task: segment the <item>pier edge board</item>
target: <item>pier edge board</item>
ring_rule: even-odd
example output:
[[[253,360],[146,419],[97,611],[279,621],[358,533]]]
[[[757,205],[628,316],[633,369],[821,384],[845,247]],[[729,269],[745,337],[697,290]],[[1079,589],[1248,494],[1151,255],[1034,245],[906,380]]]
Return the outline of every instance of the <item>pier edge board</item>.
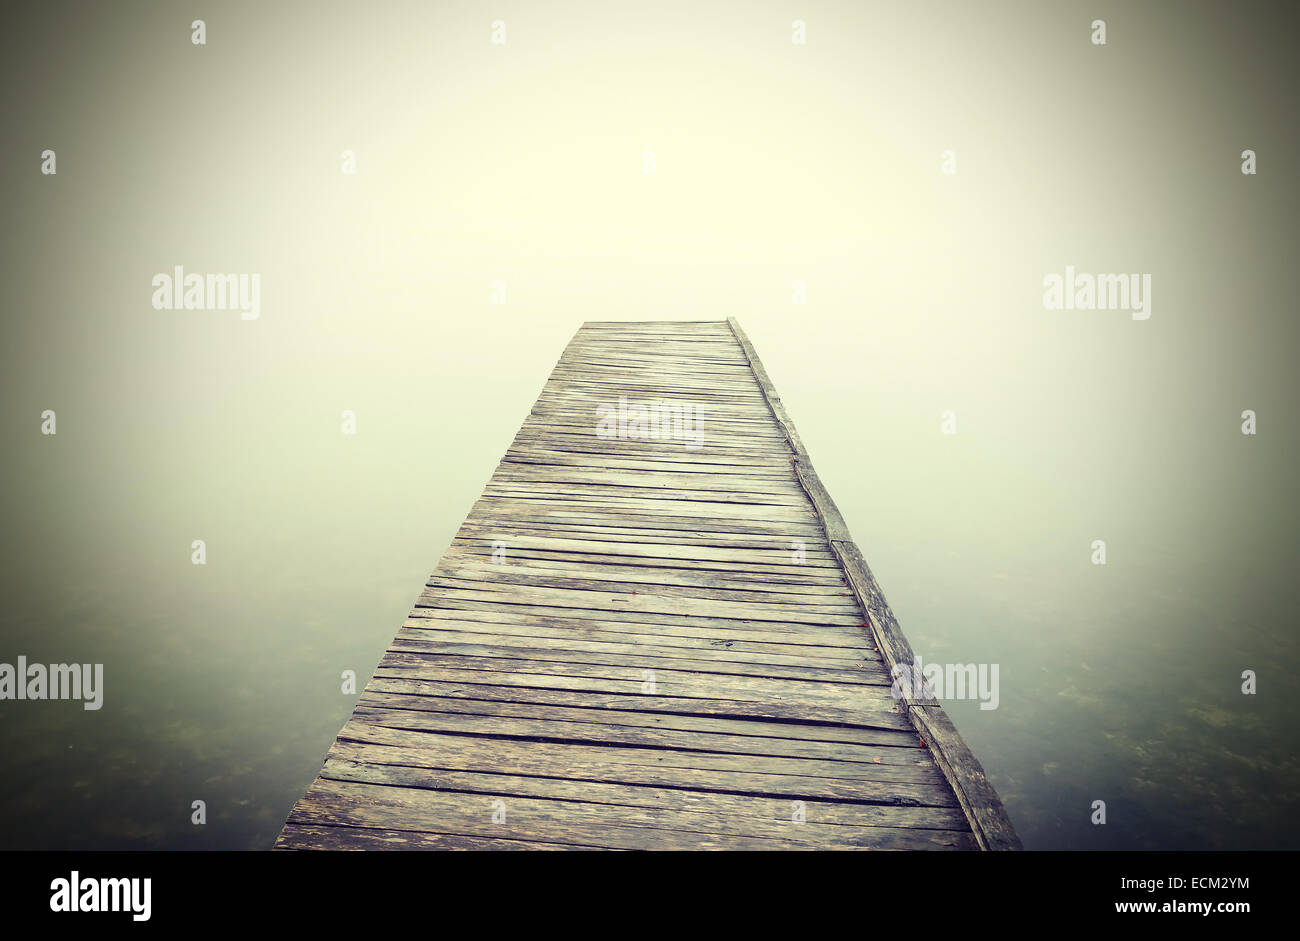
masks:
[[[795,454],[796,474],[823,525],[832,550],[840,562],[853,592],[867,615],[867,623],[891,677],[897,664],[912,665],[915,656],[865,558],[851,537],[845,520],[815,471],[812,461],[753,345],[735,317],[727,317],[727,322],[750,362],[750,366],[777,423]],[[1021,850],[1023,846],[1001,800],[983,768],[938,702],[916,700],[908,693],[902,699],[913,722],[956,797],[982,850]]]

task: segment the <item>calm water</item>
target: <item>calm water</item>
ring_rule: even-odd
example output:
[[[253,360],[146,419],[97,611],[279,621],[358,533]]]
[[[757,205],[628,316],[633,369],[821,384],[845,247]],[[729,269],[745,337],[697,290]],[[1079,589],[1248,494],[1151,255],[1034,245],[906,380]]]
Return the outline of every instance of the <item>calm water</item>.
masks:
[[[1113,24],[1111,45],[1098,51],[1070,13],[1009,4],[1005,16],[919,3],[885,31],[848,5],[811,5],[809,47],[791,47],[784,7],[744,5],[703,15],[680,3],[647,20],[571,4],[538,19],[525,8],[508,11],[509,44],[490,46],[487,15],[415,5],[375,13],[231,5],[204,49],[149,4],[23,26],[4,38],[18,93],[6,105],[3,359],[0,662],[103,662],[106,704],[0,702],[0,847],[267,848],[352,708],[339,673],[368,676],[519,425],[567,339],[583,320],[741,317],[913,645],[928,661],[1000,664],[1000,708],[950,703],[951,715],[989,772],[1029,848],[1300,848],[1297,449],[1294,292],[1295,122],[1276,89],[1296,87],[1279,28],[1246,7],[1239,26],[1171,16],[1156,4]],[[150,277],[174,267],[262,274],[262,316],[153,310]],[[1153,317],[1042,309],[1041,279],[1065,268],[1152,273]],[[1242,177],[1236,154],[1259,150],[1261,175]],[[41,177],[37,156],[56,147],[59,173]],[[939,151],[957,150],[957,175],[937,173]],[[339,173],[340,151],[358,151],[357,176]],[[1245,408],[1259,413],[1259,435],[1239,433]],[[42,410],[57,411],[57,436],[39,434]],[[1108,825],[1088,823],[1093,800],[1107,801]],[[341,410],[357,412],[357,435],[340,435]],[[1241,695],[1244,669],[1258,672],[1259,695]],[[1107,541],[1107,565],[1091,565],[1092,540]],[[207,565],[190,564],[192,540],[207,542]],[[189,823],[195,799],[207,801],[208,824]],[[943,410],[957,413],[957,435],[939,433]],[[791,306],[794,280],[807,283],[807,305]],[[656,150],[658,172],[641,173],[644,149]],[[1251,67],[1205,69],[1222,55]]]

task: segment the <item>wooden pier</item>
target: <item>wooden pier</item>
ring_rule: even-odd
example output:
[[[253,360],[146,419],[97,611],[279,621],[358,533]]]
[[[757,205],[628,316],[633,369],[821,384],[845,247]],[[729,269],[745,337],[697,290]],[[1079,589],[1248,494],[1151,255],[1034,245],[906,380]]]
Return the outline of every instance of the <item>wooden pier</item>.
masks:
[[[939,704],[891,694],[894,664],[912,664],[912,653],[859,550],[821,483],[751,344],[735,321],[586,323],[566,348],[530,414],[391,644],[311,786],[290,812],[277,849],[1017,849],[1020,843],[992,786]]]

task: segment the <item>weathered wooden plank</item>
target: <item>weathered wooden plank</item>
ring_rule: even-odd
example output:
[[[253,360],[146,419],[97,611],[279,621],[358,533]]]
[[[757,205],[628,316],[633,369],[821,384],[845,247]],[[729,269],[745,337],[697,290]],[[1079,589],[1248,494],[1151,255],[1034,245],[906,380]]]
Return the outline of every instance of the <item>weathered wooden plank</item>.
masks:
[[[404,763],[427,767],[614,783],[688,787],[692,789],[802,799],[822,799],[904,806],[957,806],[951,792],[933,764],[917,766],[858,763],[636,747],[605,747],[583,743],[514,740],[502,737],[479,737],[391,728],[354,718],[340,731],[339,740],[400,747],[405,750]]]
[[[801,496],[802,491],[797,481],[768,476],[712,475],[669,473],[650,471],[621,471],[594,468],[583,470],[570,467],[552,467],[536,463],[520,469],[509,462],[502,462],[494,479],[510,482],[551,482],[634,489],[639,490],[649,488],[671,491],[681,490],[691,492],[703,491],[747,494],[764,494],[786,496]]]
[[[647,712],[583,706],[574,707],[542,702],[519,703],[436,695],[419,695],[366,690],[357,706],[370,704],[400,709],[485,716],[499,715],[535,719],[548,718],[615,725],[806,741],[841,742],[870,745],[906,743],[917,744],[911,724],[902,713],[886,714],[888,721],[879,726],[822,725],[776,719],[729,718],[660,712]]]
[[[626,667],[641,671],[672,670],[716,675],[720,677],[736,676],[775,679],[827,680],[841,683],[882,685],[887,677],[874,659],[841,662],[833,666],[784,663],[754,659],[754,655],[741,655],[718,649],[693,651],[693,656],[681,656],[682,652],[613,644],[595,644],[576,641],[546,641],[532,636],[502,637],[485,643],[483,636],[451,639],[444,634],[405,628],[389,647],[390,652],[435,654],[441,657],[466,657],[553,663]],[[799,658],[783,657],[787,662]]]
[[[511,784],[476,776],[356,762],[330,762],[322,774],[320,792],[326,803],[350,821],[372,823],[397,819],[407,826],[443,830],[480,832],[496,810],[500,816],[499,831],[519,839],[597,841],[612,848],[705,849],[853,849],[867,845],[879,849],[906,850],[952,848],[973,843],[968,832],[919,827],[857,826],[811,821],[793,822],[788,801],[783,814],[766,816],[719,813],[706,795],[695,806],[673,807],[665,801],[650,807],[640,802],[610,803],[582,799],[589,787],[554,786],[570,796],[558,801],[549,793],[540,798],[502,791],[522,791],[527,778],[514,777]],[[494,789],[482,793],[449,787],[448,783],[481,782]],[[361,787],[342,786],[347,781]]]
[[[531,500],[516,501],[485,497],[475,504],[473,520],[467,525],[487,526],[513,520],[523,523],[543,522],[553,526],[573,525],[578,527],[617,528],[629,530],[651,530],[650,535],[659,534],[669,539],[677,538],[671,531],[697,535],[767,535],[818,546],[826,545],[824,532],[811,521],[767,521],[755,519],[722,519],[705,516],[674,516],[661,513],[635,513],[622,507],[611,513],[608,508],[593,504],[568,503],[562,506]]]
[[[794,475],[793,464],[783,461],[773,463],[770,454],[750,454],[740,448],[687,449],[653,441],[572,437],[564,440],[547,440],[541,435],[517,435],[505,456],[513,460],[517,456],[551,459],[560,456],[588,466],[594,462],[610,467],[629,466],[652,462],[666,465],[667,469],[683,471],[718,469],[718,473],[737,473],[789,477]],[[656,450],[647,450],[646,444],[655,446]]]
[[[769,606],[772,610],[759,610],[757,605],[729,605],[725,602],[713,602],[706,608],[703,603],[697,603],[691,612],[674,613],[686,606],[684,602],[626,596],[626,601],[619,601],[623,596],[587,597],[600,595],[594,592],[544,595],[519,591],[512,596],[505,591],[466,591],[454,588],[425,586],[417,602],[417,607],[432,607],[486,610],[507,610],[541,615],[643,620],[662,623],[678,617],[707,618],[715,622],[765,623],[852,627],[860,625],[859,614],[848,615],[819,613],[805,605]]]
[[[484,623],[462,620],[423,618],[407,618],[402,627],[434,636],[467,641],[471,638],[496,637],[506,646],[525,637],[534,649],[547,649],[552,646],[562,646],[567,649],[591,649],[595,650],[634,649],[670,656],[733,659],[744,662],[847,668],[878,656],[866,648],[831,648],[802,644],[753,642],[642,633],[623,633],[579,627],[552,628],[531,624],[506,624],[497,619]]]
[[[791,548],[780,540],[760,540],[767,546],[727,546],[717,542],[687,543],[675,538],[672,542],[656,542],[644,535],[629,539],[618,539],[617,534],[604,531],[598,534],[562,535],[557,533],[533,534],[518,529],[511,534],[509,549],[534,549],[573,553],[604,553],[642,558],[717,561],[731,561],[745,563],[788,563],[801,566],[839,568],[832,552],[813,546],[804,548],[805,563],[793,563]],[[469,538],[462,540],[468,548],[482,544],[484,540]],[[498,527],[496,531],[507,532],[508,528]],[[488,541],[487,549],[493,548]]]
[[[785,648],[804,647],[816,649],[832,655],[850,652],[859,660],[859,651],[875,652],[862,631],[841,628],[739,621],[711,618],[673,619],[656,616],[616,615],[599,616],[594,613],[569,610],[554,614],[542,614],[526,609],[503,609],[498,606],[424,607],[416,606],[409,615],[406,623],[472,622],[510,627],[524,625],[589,633],[602,632],[661,638],[703,639],[721,646],[741,641],[777,645]]]
[[[611,458],[603,449],[587,454],[571,451],[560,451],[537,448],[517,447],[508,451],[502,462],[524,465],[542,465],[550,467],[597,467],[623,471],[658,471],[679,474],[703,474],[721,476],[768,477],[780,480],[796,480],[795,473],[782,465],[752,464],[747,466],[716,461],[678,461]]]
[[[651,694],[706,698],[729,698],[745,702],[799,702],[833,704],[845,702],[882,709],[892,704],[884,675],[866,676],[859,682],[849,683],[838,680],[811,680],[794,677],[775,678],[711,672],[694,665],[689,669],[650,669],[639,665],[569,662],[501,656],[487,657],[410,652],[389,648],[376,670],[376,675],[449,680],[462,680],[548,688],[633,693],[644,691],[653,683]]]
[[[699,572],[713,572],[733,577],[748,574],[801,577],[806,574],[811,579],[819,572],[826,573],[823,580],[833,578],[837,569],[831,566],[772,564],[752,562],[705,559],[679,559],[638,556],[614,552],[602,553],[574,553],[532,548],[509,549],[509,558],[528,559],[532,564],[547,561],[556,563],[622,566],[626,570],[649,568],[659,570],[677,568]],[[467,543],[461,543],[453,546],[443,558],[449,562],[458,562],[467,559],[491,558],[495,548]]]
[[[660,610],[665,607],[674,612],[718,616],[720,612],[751,613],[756,602],[751,599],[757,597],[763,605],[785,616],[787,606],[795,605],[806,614],[844,614],[857,618],[855,605],[830,592],[822,594],[788,594],[773,590],[761,593],[753,590],[706,589],[701,587],[609,582],[597,579],[494,573],[495,579],[489,583],[475,577],[476,571],[458,569],[456,575],[447,576],[436,573],[430,577],[427,586],[501,593],[510,596],[501,600],[515,604],[522,596],[528,604],[535,598],[546,599],[547,595],[529,595],[530,591],[563,592],[589,607],[602,607],[605,599],[615,599],[618,610]],[[631,608],[621,602],[632,597],[645,602],[645,608]],[[697,604],[721,606],[717,608],[692,607]]]
[[[638,590],[639,585],[654,586],[670,593],[688,593],[694,590],[752,591],[759,600],[775,595],[786,596],[802,595],[843,597],[849,588],[847,582],[838,580],[833,570],[816,570],[810,574],[753,576],[743,572],[687,568],[662,568],[650,566],[620,566],[585,564],[529,558],[514,558],[507,555],[501,560],[480,556],[464,556],[453,563],[441,564],[433,572],[433,576],[470,577],[477,575],[484,581],[513,574],[570,579],[589,579],[615,586],[606,590]]]
[[[572,843],[547,843],[498,837],[467,836],[462,834],[436,833],[407,830],[383,829],[337,825],[318,825],[287,822],[275,842],[276,850],[323,850],[346,851],[383,850],[419,850],[423,851],[484,850],[488,851],[531,850],[609,849],[604,847]]]
[[[519,682],[506,685],[494,683],[489,674],[469,679],[414,679],[404,676],[388,676],[376,674],[367,685],[366,692],[370,691],[527,704],[545,704],[652,713],[815,723],[855,727],[908,728],[913,727],[905,715],[896,710],[892,701],[888,704],[839,701],[829,704],[805,702],[751,702],[718,698],[674,696],[660,692],[653,694],[548,688]]]
[[[523,518],[524,514],[538,514],[559,519],[583,519],[620,526],[643,527],[650,521],[659,525],[650,528],[679,529],[699,529],[705,531],[763,532],[824,539],[824,531],[817,527],[815,517],[777,512],[765,507],[758,510],[741,505],[733,506],[726,516],[719,515],[704,505],[686,502],[670,507],[662,502],[641,507],[625,500],[616,503],[589,501],[549,501],[533,493],[516,498],[487,495],[479,498],[474,508],[475,515],[482,518],[496,518],[513,515]]]
[[[376,746],[350,742],[339,742],[324,765],[322,776],[339,781],[352,780],[455,791],[568,800],[726,815],[765,822],[788,821],[792,818],[790,802],[778,798],[586,781],[579,782],[522,775],[491,774],[424,768],[402,764],[389,746]],[[966,822],[959,808],[859,804],[828,801],[807,801],[805,808],[807,821],[818,825],[831,824],[850,828],[879,827],[962,830]]]
[[[354,716],[372,725],[416,731],[448,732],[459,735],[561,742],[603,744],[698,751],[730,755],[812,759],[919,767],[927,767],[929,762],[914,736],[899,732],[895,743],[868,745],[750,735],[656,728],[607,722],[600,716],[583,720],[561,720],[552,715],[541,718],[409,710],[359,703]]]
[[[764,494],[739,494],[723,491],[657,491],[652,488],[624,488],[616,493],[598,486],[567,485],[551,483],[531,485],[508,482],[494,482],[485,487],[484,495],[508,498],[599,503],[613,509],[621,507],[678,514],[694,511],[704,515],[726,518],[733,515],[770,520],[806,520],[814,518],[800,503]]]
[[[778,604],[799,604],[833,606],[855,610],[855,603],[842,600],[850,594],[836,584],[808,584],[752,583],[720,577],[711,578],[684,571],[682,576],[695,576],[678,582],[669,580],[670,576],[642,576],[593,567],[586,569],[545,569],[523,564],[512,564],[484,561],[479,564],[468,562],[458,566],[441,567],[432,574],[429,584],[445,582],[479,586],[489,589],[503,585],[529,585],[538,587],[584,589],[605,592],[629,592],[671,597],[744,601],[756,600]]]
[[[503,579],[487,585],[474,578],[462,579],[434,575],[427,584],[430,598],[453,597],[497,603],[566,607],[731,618],[747,615],[747,620],[803,621],[853,626],[861,623],[856,607],[837,598],[790,601],[768,595],[751,598],[747,592],[723,592],[723,598],[706,598],[682,594],[674,596],[660,593],[653,585],[642,591],[612,591],[592,585],[574,585],[534,584],[555,580],[539,579],[507,581]]]
[[[803,509],[803,503],[795,493],[787,495],[759,492],[737,492],[730,490],[714,490],[675,488],[670,490],[647,487],[622,486],[615,490],[604,485],[543,481],[534,484],[506,477],[489,482],[485,494],[516,495],[524,493],[574,499],[592,499],[612,503],[616,501],[639,501],[641,505],[653,506],[653,500],[668,503],[703,502],[715,504],[762,506],[764,518],[776,518],[766,508],[791,509]]]

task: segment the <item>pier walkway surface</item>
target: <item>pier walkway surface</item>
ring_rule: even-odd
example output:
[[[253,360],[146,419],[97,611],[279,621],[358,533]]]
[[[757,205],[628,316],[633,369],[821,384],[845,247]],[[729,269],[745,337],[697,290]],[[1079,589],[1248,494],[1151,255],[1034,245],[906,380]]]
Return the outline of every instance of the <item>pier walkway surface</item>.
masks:
[[[808,456],[751,344],[734,319],[714,322],[596,322],[584,324],[565,349],[534,407],[386,652],[314,781],[291,811],[276,849],[1017,849],[1020,843],[991,784],[938,702],[896,693],[895,667],[913,663],[911,649]]]

